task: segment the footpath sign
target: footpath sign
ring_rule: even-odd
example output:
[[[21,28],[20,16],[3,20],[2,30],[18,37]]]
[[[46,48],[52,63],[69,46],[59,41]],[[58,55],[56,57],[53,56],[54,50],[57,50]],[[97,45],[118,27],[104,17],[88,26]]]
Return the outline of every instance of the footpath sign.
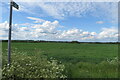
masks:
[[[10,12],[9,25],[9,32],[8,36],[9,34],[8,39],[8,65],[10,65],[11,59],[11,34],[12,22],[12,7],[16,7],[14,8],[19,9],[19,6],[12,0],[10,0]]]

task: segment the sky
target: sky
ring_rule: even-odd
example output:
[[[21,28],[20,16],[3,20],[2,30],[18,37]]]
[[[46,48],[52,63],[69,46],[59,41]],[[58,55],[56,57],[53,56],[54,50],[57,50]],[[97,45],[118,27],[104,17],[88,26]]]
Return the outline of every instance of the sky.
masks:
[[[19,5],[19,10],[13,8],[13,14],[12,23],[13,21],[12,30],[12,40],[39,40],[58,41],[73,41],[92,42],[114,42],[118,41],[118,3],[116,2],[41,2],[35,1],[30,2],[30,0],[25,1],[27,2],[22,2],[18,0],[17,0],[17,4]],[[5,1],[0,4],[0,7],[2,7],[2,19],[0,22],[0,39],[3,40],[7,40],[8,38],[9,18],[9,1]],[[16,0],[14,0],[15,1],[16,3]]]

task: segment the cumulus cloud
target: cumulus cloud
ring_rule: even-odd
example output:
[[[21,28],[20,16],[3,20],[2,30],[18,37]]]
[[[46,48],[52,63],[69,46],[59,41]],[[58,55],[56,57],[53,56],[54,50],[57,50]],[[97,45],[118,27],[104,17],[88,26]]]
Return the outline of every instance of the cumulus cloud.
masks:
[[[5,23],[0,23],[0,39],[7,39],[8,31],[9,27],[9,23],[8,25],[7,21],[3,22]]]
[[[110,39],[115,38],[119,37],[118,36],[118,30],[115,28],[103,28],[101,32],[100,33],[99,32],[98,39],[100,38],[101,39],[108,38],[112,38]]]
[[[86,31],[79,29],[75,28],[66,30],[61,30],[57,28],[60,26],[60,25],[58,21],[56,20],[52,22],[51,21],[47,21],[43,20],[45,21],[40,24],[35,24],[28,27],[24,27],[19,24],[13,24],[12,29],[12,39],[19,40],[46,40],[62,40],[67,41],[65,40],[69,41],[67,40],[72,41],[72,40],[81,41],[117,41],[118,39],[118,29],[114,28],[115,27],[109,28],[102,28],[100,33]],[[0,23],[0,39],[8,39],[8,28],[9,26],[7,21],[3,23]],[[42,20],[43,19],[39,19],[31,18],[32,19],[38,20]]]

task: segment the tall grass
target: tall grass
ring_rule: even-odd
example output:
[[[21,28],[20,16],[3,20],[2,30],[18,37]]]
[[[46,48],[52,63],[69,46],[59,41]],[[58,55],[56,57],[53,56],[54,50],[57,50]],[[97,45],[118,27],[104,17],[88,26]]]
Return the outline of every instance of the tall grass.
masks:
[[[118,60],[119,59],[115,57],[115,58],[109,60],[103,61],[99,63],[95,64],[96,63],[84,62],[79,62],[75,64],[71,63],[67,64],[66,67],[67,68],[69,73],[68,77],[75,78],[118,78],[118,64],[120,64]]]

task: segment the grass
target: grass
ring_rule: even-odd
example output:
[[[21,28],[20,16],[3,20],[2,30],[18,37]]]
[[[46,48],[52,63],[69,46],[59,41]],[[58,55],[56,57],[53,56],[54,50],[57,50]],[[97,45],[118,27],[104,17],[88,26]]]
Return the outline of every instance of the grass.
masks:
[[[33,56],[37,53],[39,53],[39,55],[42,55],[47,56],[48,60],[49,59],[52,57],[62,62],[66,67],[66,69],[67,73],[66,73],[69,78],[117,78],[118,76],[117,67],[118,69],[118,64],[114,62],[116,64],[111,64],[110,61],[114,60],[118,55],[118,45],[116,44],[87,44],[67,43],[31,43],[13,42],[12,45],[12,50],[14,51],[16,48],[18,52],[25,52],[27,56]],[[7,50],[6,52],[7,47],[7,43],[5,42],[4,41],[2,46],[3,52],[3,56],[6,56]],[[106,60],[109,59],[109,61]]]

